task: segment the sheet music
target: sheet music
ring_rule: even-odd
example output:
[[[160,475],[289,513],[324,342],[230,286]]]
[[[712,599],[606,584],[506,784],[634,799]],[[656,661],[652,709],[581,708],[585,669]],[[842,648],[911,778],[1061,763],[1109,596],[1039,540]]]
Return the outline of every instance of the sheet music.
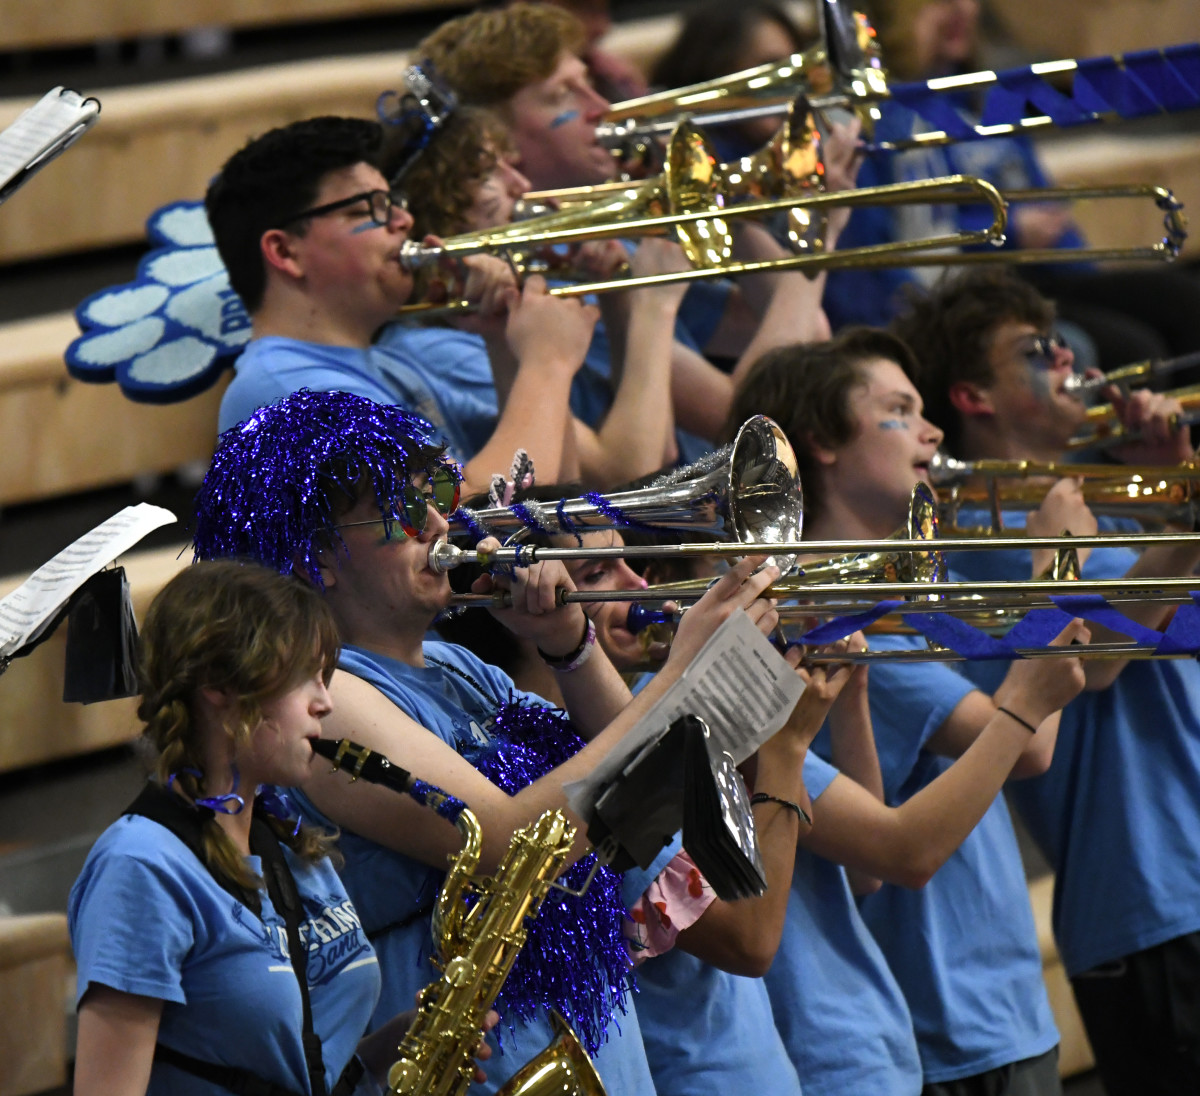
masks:
[[[24,583],[0,601],[0,658],[13,655],[37,636],[52,621],[74,592],[91,576],[135,545],[154,529],[176,521],[175,515],[165,508],[144,503],[125,508],[77,540],[32,573]]]
[[[705,721],[715,744],[739,764],[783,726],[806,686],[744,612],[736,612],[717,629],[674,685],[655,703],[622,741],[588,776],[565,787],[569,804],[582,818],[591,818],[594,801],[600,789],[614,778],[639,751],[666,732],[674,720],[684,714],[694,714]]]
[[[89,128],[99,115],[100,105],[96,99],[83,97],[73,90],[57,87],[24,112],[6,129],[0,133],[0,203],[37,170],[63,151]]]

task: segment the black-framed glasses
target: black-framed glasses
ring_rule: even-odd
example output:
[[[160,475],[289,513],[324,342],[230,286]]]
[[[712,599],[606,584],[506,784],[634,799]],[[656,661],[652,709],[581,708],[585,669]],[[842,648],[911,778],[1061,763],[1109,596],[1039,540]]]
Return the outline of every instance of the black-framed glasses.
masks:
[[[461,482],[454,470],[445,466],[437,466],[429,475],[427,484],[423,487],[411,485],[403,491],[398,505],[394,507],[389,517],[390,521],[398,525],[407,536],[415,537],[425,530],[428,519],[428,509],[431,504],[443,517],[447,517],[457,509],[461,490]],[[385,519],[378,517],[370,520],[337,524],[329,528],[337,529],[378,524]]]
[[[1058,352],[1067,348],[1069,344],[1057,333],[1052,333],[1044,336],[1032,336],[1022,345],[1020,352],[1029,364],[1045,369],[1053,368]]]
[[[277,222],[276,227],[281,228],[297,221],[328,214],[361,202],[366,202],[370,219],[377,225],[386,227],[390,222],[394,209],[407,210],[408,204],[407,196],[399,192],[392,192],[376,189],[308,209]]]

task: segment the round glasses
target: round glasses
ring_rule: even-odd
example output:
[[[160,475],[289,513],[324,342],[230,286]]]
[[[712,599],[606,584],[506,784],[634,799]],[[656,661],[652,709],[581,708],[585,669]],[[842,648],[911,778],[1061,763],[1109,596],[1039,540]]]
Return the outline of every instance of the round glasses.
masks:
[[[1068,347],[1066,340],[1056,332],[1046,336],[1036,336],[1030,337],[1026,345],[1021,348],[1020,352],[1029,364],[1046,369],[1053,368],[1058,352]]]
[[[412,485],[403,490],[398,506],[394,505],[386,520],[399,526],[407,537],[417,537],[424,531],[428,520],[428,509],[431,504],[444,517],[448,517],[457,509],[460,496],[461,482],[453,470],[444,466],[438,466],[429,475],[427,484],[423,487]],[[378,524],[386,519],[379,517],[370,520],[337,524],[330,528],[337,529]]]
[[[370,190],[333,202],[314,207],[286,218],[276,223],[276,227],[280,228],[300,220],[325,215],[361,202],[366,202],[370,218],[377,226],[385,227],[390,224],[394,210],[408,210],[408,197],[400,192],[390,192],[383,190]]]

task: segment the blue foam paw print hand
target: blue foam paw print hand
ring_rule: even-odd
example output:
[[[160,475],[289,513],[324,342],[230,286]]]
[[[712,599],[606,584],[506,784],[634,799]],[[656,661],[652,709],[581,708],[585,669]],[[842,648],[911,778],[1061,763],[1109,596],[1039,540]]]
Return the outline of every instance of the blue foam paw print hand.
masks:
[[[210,387],[240,352],[250,337],[250,320],[239,297],[230,287],[227,273],[218,254],[201,202],[175,202],[156,211],[147,222],[148,237],[156,247],[141,260],[135,281],[105,289],[85,299],[75,310],[82,335],[71,343],[65,355],[68,372],[81,380],[100,383],[116,381],[127,396],[141,402],[166,403],[184,400]]]

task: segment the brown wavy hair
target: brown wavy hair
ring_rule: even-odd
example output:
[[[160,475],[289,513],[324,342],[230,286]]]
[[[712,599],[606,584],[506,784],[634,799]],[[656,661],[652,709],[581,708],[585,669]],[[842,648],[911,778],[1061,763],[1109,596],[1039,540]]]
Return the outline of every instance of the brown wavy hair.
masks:
[[[401,179],[400,185],[407,197],[409,210],[415,220],[411,238],[419,239],[428,234],[448,236],[467,230],[466,217],[480,186],[495,167],[499,157],[512,153],[513,147],[507,128],[497,116],[484,108],[460,107],[451,115]],[[403,160],[404,139],[385,145],[383,172],[390,179]]]
[[[204,794],[203,779],[183,770],[202,772],[203,748],[193,716],[196,692],[206,686],[220,689],[237,697],[236,716],[227,730],[236,744],[245,742],[262,721],[263,707],[320,669],[327,682],[335,667],[339,643],[333,616],[317,590],[295,577],[282,575],[255,564],[227,560],[193,564],[168,582],[151,603],[140,637],[138,717],[145,723],[144,737],[155,754],[155,775],[165,786],[174,773],[174,788],[193,801]],[[205,861],[210,870],[252,891],[262,885],[221,827],[210,817],[201,827]],[[293,838],[291,828],[270,820],[278,836],[303,858],[316,861],[330,854],[333,837],[304,825]]]
[[[466,103],[496,108],[506,104],[518,90],[550,77],[563,50],[580,56],[587,44],[584,28],[576,16],[554,5],[522,2],[504,8],[479,11],[445,22],[417,46],[415,57],[432,62],[436,71]]]

